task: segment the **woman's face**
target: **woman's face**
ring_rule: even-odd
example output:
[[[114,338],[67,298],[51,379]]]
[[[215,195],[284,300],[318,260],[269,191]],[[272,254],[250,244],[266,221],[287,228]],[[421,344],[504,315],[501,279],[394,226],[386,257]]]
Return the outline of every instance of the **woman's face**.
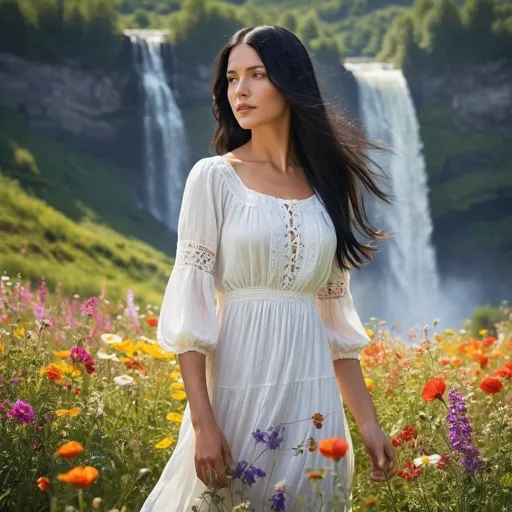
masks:
[[[252,129],[261,125],[270,123],[279,118],[288,110],[288,106],[284,98],[269,80],[264,66],[255,50],[247,44],[240,44],[232,49],[229,56],[226,75],[228,82],[228,99],[233,112],[238,122],[243,129]],[[239,105],[244,103],[254,107],[247,110],[238,110]]]

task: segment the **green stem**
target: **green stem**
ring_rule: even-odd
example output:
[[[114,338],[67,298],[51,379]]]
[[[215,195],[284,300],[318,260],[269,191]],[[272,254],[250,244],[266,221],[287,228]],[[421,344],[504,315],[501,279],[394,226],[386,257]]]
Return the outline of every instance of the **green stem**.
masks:
[[[82,512],[86,511],[85,510],[85,503],[84,501],[83,490],[79,488],[78,493],[79,511]]]

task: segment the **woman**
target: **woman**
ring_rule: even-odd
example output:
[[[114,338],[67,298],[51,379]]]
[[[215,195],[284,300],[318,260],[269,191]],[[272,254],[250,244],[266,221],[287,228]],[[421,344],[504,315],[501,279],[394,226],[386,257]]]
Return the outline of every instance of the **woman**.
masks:
[[[305,469],[322,467],[328,461],[315,449],[296,455],[293,448],[306,439],[310,448],[324,438],[340,437],[348,441],[349,450],[337,466],[348,495],[354,470],[353,449],[343,406],[344,401],[356,419],[372,465],[371,480],[382,482],[394,475],[397,468],[391,444],[380,427],[360,369],[360,350],[370,342],[354,308],[349,286],[349,270],[370,258],[375,246],[359,243],[353,233],[354,225],[373,240],[388,236],[368,226],[358,186],[389,202],[365,162],[364,149],[375,146],[350,124],[337,124],[328,117],[307,51],[295,35],[281,27],[267,25],[241,29],[219,53],[214,81],[214,113],[217,123],[214,144],[217,155],[199,160],[190,171],[185,188],[179,222],[176,261],[165,292],[156,336],[162,347],[177,354],[188,399],[176,447],[157,484],[143,506],[142,511],[183,512],[201,504],[201,494],[212,488],[225,504],[200,510],[229,510],[240,501],[233,491],[241,489],[255,511],[272,510],[289,510],[307,510],[313,499]],[[332,476],[319,483],[330,497],[333,489]]]

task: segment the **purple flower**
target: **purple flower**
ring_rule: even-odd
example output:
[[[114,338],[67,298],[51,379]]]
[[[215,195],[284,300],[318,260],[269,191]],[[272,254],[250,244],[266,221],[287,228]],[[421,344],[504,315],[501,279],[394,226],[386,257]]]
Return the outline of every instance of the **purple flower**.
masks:
[[[91,297],[80,306],[80,311],[81,315],[95,316],[97,309],[97,301],[98,301],[97,297],[93,296],[94,297]]]
[[[85,364],[86,370],[90,376],[95,370],[94,364],[94,360],[86,350],[81,347],[73,346],[70,350],[70,355],[71,359],[75,362],[80,362]]]
[[[45,312],[45,308],[43,304],[36,304],[33,309],[36,318],[41,319],[44,317]]]
[[[266,445],[268,449],[273,450],[279,448],[282,441],[284,437],[285,426],[283,424],[282,426],[278,426],[274,429],[271,425],[268,430],[263,432],[259,429],[256,429],[252,434],[252,435],[256,441],[256,444],[260,443],[260,442]],[[283,433],[280,437],[279,434],[282,431]]]
[[[234,478],[240,478],[248,464],[248,462],[244,460],[236,462],[238,463],[234,471]]]
[[[467,410],[462,396],[459,390],[455,388],[448,392],[450,406],[446,418],[449,425],[449,438],[453,449],[463,454],[462,463],[467,470],[474,472],[482,468],[483,464],[478,458],[480,454],[479,450],[473,445],[471,437],[472,429],[466,416]]]
[[[274,512],[280,512],[285,511],[285,497],[283,492],[279,491],[278,491],[274,493],[270,499],[271,503],[271,511]]]
[[[7,417],[12,419],[16,419],[19,424],[27,424],[32,422],[35,418],[35,414],[31,405],[19,399],[13,404],[12,409],[7,412]]]
[[[261,478],[265,477],[265,473],[262,469],[258,468],[257,468],[253,465],[251,465],[247,470],[246,469],[242,478],[242,482],[247,484],[251,487],[256,482],[256,478]]]

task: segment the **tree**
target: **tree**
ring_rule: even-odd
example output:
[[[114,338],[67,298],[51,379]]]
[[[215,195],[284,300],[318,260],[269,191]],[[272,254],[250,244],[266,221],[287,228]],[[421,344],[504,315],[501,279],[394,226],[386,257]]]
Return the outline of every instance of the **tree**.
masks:
[[[303,20],[300,24],[298,28],[298,36],[301,40],[304,45],[308,46],[310,41],[319,37],[320,36],[319,21],[317,16],[315,12],[310,12]]]

